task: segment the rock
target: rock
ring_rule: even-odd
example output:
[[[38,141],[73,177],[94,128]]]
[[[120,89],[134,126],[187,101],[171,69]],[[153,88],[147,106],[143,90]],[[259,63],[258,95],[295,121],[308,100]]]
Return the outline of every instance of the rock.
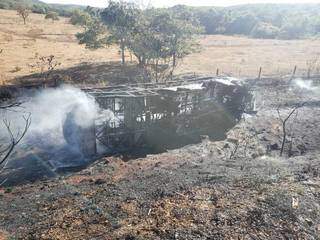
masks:
[[[297,147],[298,151],[299,150],[301,155],[305,153],[306,153],[307,149],[305,145],[304,144],[301,144],[297,145]]]
[[[269,145],[269,149],[272,150],[279,150],[280,148],[278,144],[276,143]]]
[[[135,237],[131,235],[127,235],[126,237],[125,235],[125,240],[135,240],[136,238]]]
[[[308,225],[311,226],[313,225],[313,221],[309,218],[306,218],[305,220]]]
[[[99,185],[106,183],[107,182],[103,179],[98,179],[94,181],[94,184]]]

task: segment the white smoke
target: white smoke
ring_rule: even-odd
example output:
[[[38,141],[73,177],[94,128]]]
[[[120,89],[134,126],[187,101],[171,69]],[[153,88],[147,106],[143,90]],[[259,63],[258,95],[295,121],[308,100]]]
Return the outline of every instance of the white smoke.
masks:
[[[16,132],[23,128],[23,124],[24,124],[22,116],[30,113],[32,121],[29,129],[23,143],[27,144],[32,143],[33,144],[39,142],[42,144],[52,145],[60,145],[65,143],[63,135],[63,124],[68,114],[76,109],[75,116],[75,121],[77,125],[86,128],[91,124],[96,117],[98,111],[98,107],[94,99],[89,96],[79,89],[69,86],[63,86],[56,89],[47,89],[41,90],[23,104],[15,111],[7,112],[5,116],[11,123],[12,128]],[[5,133],[5,129],[1,128],[0,124],[0,134]]]
[[[75,108],[79,109],[75,114],[75,120],[78,125],[84,127],[88,127],[97,114],[97,110],[98,108],[93,98],[89,98],[86,94],[79,89],[69,86],[65,86],[57,89],[50,89],[44,90],[34,97],[32,101],[24,106],[27,110],[31,112],[32,116],[32,123],[30,131],[34,131],[43,133],[44,132],[60,130],[62,129],[62,125],[68,113],[72,111]]]
[[[311,80],[306,80],[300,79],[298,78],[293,81],[294,86],[299,88],[300,89],[309,91],[315,93],[320,93],[320,88],[319,86],[315,86],[313,81]]]

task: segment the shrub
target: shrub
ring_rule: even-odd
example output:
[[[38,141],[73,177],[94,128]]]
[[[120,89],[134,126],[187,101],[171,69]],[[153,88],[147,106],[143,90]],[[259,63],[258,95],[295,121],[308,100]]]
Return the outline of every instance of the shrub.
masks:
[[[85,12],[78,10],[74,10],[72,14],[70,19],[70,23],[74,25],[78,25],[82,26],[87,25],[91,18],[89,14]]]
[[[55,12],[48,12],[45,17],[45,19],[51,19],[53,23],[55,20],[59,20],[58,14]]]
[[[276,27],[269,23],[259,22],[261,23],[256,24],[256,25],[251,32],[250,35],[255,38],[273,39],[278,37],[280,30],[278,27]]]
[[[308,20],[302,17],[301,18],[291,19],[286,22],[287,23],[283,25],[280,31],[279,37],[282,39],[288,39],[286,40],[294,39],[298,39],[306,36],[310,30],[310,24]]]

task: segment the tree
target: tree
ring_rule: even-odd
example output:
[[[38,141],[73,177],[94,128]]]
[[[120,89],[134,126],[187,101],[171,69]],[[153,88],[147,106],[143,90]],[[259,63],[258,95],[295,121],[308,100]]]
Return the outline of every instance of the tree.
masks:
[[[96,49],[102,47],[106,47],[112,44],[118,44],[121,52],[121,62],[125,65],[125,51],[128,50],[136,57],[146,76],[150,79],[150,73],[154,76],[157,82],[160,78],[159,73],[163,73],[163,77],[167,71],[172,75],[173,71],[177,65],[178,60],[197,50],[199,46],[195,40],[194,36],[202,31],[199,22],[189,10],[181,6],[172,10],[164,9],[150,9],[142,10],[132,3],[110,1],[109,6],[100,13],[91,14],[91,20],[84,27],[86,31],[76,34],[80,44],[86,44],[87,48]]]
[[[253,15],[251,14],[247,14],[245,15],[241,15],[233,19],[228,25],[226,31],[230,34],[240,34],[249,35],[251,32],[253,28],[258,22],[257,18]]]
[[[139,19],[139,15],[142,13],[135,4],[131,3],[123,2],[109,1],[108,7],[101,12],[101,18],[102,22],[106,25],[110,34],[109,40],[119,44],[121,53],[121,59],[123,66],[125,63],[125,50],[128,46],[132,36],[136,33],[138,23]]]
[[[48,12],[45,17],[45,19],[51,19],[52,21],[53,22],[57,20],[59,20],[58,14],[55,12]]]
[[[30,10],[24,6],[23,5],[19,5],[17,8],[17,13],[23,20],[24,22],[24,26],[26,23],[26,21],[29,16]]]
[[[4,117],[3,118],[2,120],[7,134],[6,142],[0,144],[0,173],[6,165],[7,162],[10,156],[16,147],[22,140],[25,136],[31,124],[31,114],[29,113],[30,114],[25,114],[22,116],[23,122],[23,126],[22,128],[15,131],[14,130],[10,121]],[[0,101],[0,110],[3,117],[5,114],[5,112],[9,111],[21,105],[22,104],[18,102],[8,103],[7,104],[5,99],[1,98]],[[6,179],[4,182],[0,183],[0,186],[6,181]]]
[[[112,42],[109,34],[108,34],[106,26],[101,22],[99,18],[95,17],[91,17],[90,21],[89,21],[83,26],[84,28],[84,32],[78,33],[77,32],[76,36],[79,41],[79,44],[85,44],[87,48],[92,49],[96,49],[106,47],[108,47],[111,43]]]
[[[178,64],[178,60],[196,51],[200,47],[195,38],[195,35],[201,33],[202,29],[200,26],[199,22],[189,10],[183,6],[179,6],[171,10],[163,9],[150,9],[144,12],[144,18],[139,20],[138,31],[133,36],[129,44],[129,48],[137,58],[140,66],[149,67],[149,69],[154,71],[154,76],[157,82],[159,79],[158,73],[162,72],[162,77],[165,78],[167,73],[172,76],[174,70]]]
[[[91,17],[89,13],[87,12],[82,11],[78,9],[77,9],[73,11],[70,19],[70,23],[74,25],[78,25],[83,26],[88,25],[91,20]],[[89,8],[88,8],[86,9],[91,9]]]
[[[274,26],[269,23],[260,22],[252,30],[250,35],[255,38],[273,39],[275,39],[278,35],[280,31],[279,28],[278,28]]]
[[[278,117],[282,125],[282,131],[283,133],[281,147],[280,152],[280,156],[282,156],[284,151],[285,145],[285,144],[287,141],[287,124],[288,122],[294,114],[295,113],[297,113],[298,109],[304,106],[306,104],[304,103],[300,104],[298,104],[294,106],[290,109],[288,114],[284,117],[282,115],[280,111],[280,107],[277,108]]]
[[[47,83],[51,78],[52,74],[56,68],[60,66],[61,64],[61,63],[57,61],[54,55],[51,55],[47,56],[43,56],[37,57],[36,55],[37,61],[33,64],[29,64],[29,67],[36,70],[38,73],[39,71],[43,80],[43,84],[45,87]]]

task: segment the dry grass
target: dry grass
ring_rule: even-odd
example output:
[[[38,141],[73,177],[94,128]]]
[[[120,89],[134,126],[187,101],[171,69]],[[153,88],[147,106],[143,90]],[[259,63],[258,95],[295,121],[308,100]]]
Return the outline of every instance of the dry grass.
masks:
[[[23,25],[23,21],[17,15],[15,11],[0,10],[0,49],[4,49],[0,57],[0,84],[12,81],[12,79],[30,74],[32,71],[28,65],[35,62],[37,56],[55,55],[58,61],[62,63],[60,68],[68,68],[77,66],[81,63],[104,63],[112,61],[120,61],[120,55],[117,47],[113,47],[96,51],[91,51],[78,44],[74,35],[82,29],[68,23],[68,19],[62,18],[53,24],[52,21],[44,19],[44,15],[35,14],[31,14],[28,20],[27,25]],[[320,41],[316,40],[285,41],[275,40],[261,40],[249,39],[244,37],[220,36],[207,36],[201,38],[202,51],[199,53],[194,54],[188,57],[182,62],[177,70],[177,73],[185,73],[189,72],[204,73],[215,73],[217,68],[223,73],[235,76],[246,76],[253,77],[257,76],[259,67],[263,67],[263,75],[286,74],[290,73],[296,64],[298,67],[298,74],[306,74],[307,70],[307,62],[313,59],[320,54]]]
[[[260,67],[262,67],[264,76],[286,74],[293,72],[294,65],[298,66],[297,74],[306,74],[307,70],[307,61],[320,56],[320,40],[293,40],[289,41],[279,40],[273,40],[251,39],[243,37],[229,36],[206,36],[201,39],[202,50],[200,53],[194,54],[186,58],[178,70],[181,72],[192,71],[200,73],[215,73],[218,67],[221,72],[235,76],[242,76],[257,77]]]
[[[68,19],[62,18],[53,24],[52,21],[44,19],[44,15],[35,14],[31,14],[26,26],[17,15],[15,11],[0,10],[0,49],[3,49],[3,52],[0,56],[0,72],[2,76],[1,80],[12,80],[13,78],[23,76],[31,73],[31,68],[27,65],[35,62],[37,56],[55,55],[58,61],[62,63],[61,68],[67,68],[75,66],[83,62],[104,62],[118,60],[120,58],[117,48],[112,48],[95,51],[88,50],[78,44],[74,35],[82,29],[68,23]],[[15,71],[16,67],[20,67],[21,71]]]

